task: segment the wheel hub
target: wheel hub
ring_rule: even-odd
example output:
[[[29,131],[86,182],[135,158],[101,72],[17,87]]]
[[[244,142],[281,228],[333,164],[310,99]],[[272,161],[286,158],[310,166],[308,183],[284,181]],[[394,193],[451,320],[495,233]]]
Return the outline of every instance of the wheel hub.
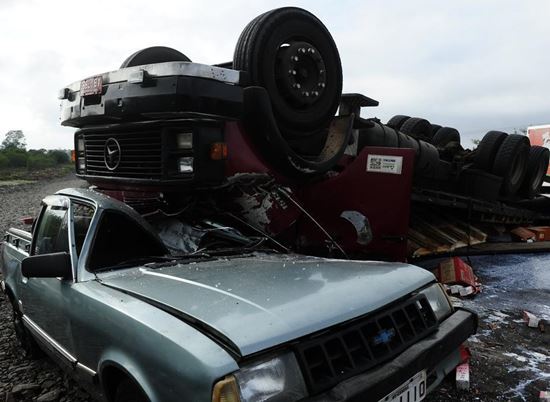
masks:
[[[281,47],[277,54],[277,59],[276,74],[278,86],[282,93],[290,102],[294,106],[302,107],[314,104],[321,96],[326,86],[326,71],[324,61],[319,51],[314,46],[307,42],[294,42],[287,46]]]

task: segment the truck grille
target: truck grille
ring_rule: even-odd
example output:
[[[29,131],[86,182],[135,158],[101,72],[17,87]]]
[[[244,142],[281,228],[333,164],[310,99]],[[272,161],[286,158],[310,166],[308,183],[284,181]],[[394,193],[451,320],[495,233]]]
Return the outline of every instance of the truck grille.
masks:
[[[389,360],[437,328],[437,321],[429,303],[424,295],[417,295],[377,314],[362,318],[298,344],[296,352],[307,384],[311,394],[319,393],[330,388],[339,382],[365,371]]]
[[[153,131],[113,132],[86,133],[84,136],[85,148],[86,172],[90,175],[112,177],[157,180],[162,179],[162,137],[157,129]],[[110,138],[114,138],[120,145],[120,161],[116,169],[112,170],[108,168],[105,162],[105,147],[107,142]]]

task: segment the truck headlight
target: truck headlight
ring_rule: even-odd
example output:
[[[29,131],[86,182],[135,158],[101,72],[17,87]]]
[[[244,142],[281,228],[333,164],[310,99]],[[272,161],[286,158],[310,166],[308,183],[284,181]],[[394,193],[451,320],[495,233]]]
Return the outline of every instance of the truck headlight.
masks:
[[[436,317],[439,322],[446,318],[453,312],[453,308],[445,292],[439,283],[435,283],[420,291],[418,293],[425,295]]]
[[[192,157],[182,157],[177,160],[177,164],[179,173],[193,173],[194,168],[193,170],[194,158]]]
[[[308,396],[304,380],[297,361],[293,353],[287,353],[282,355],[246,366],[217,383],[214,388],[212,402],[219,402],[229,401],[234,402],[258,402],[262,401],[269,402],[295,401]]]
[[[187,150],[193,149],[193,133],[191,132],[182,132],[176,134],[176,145],[178,149],[182,149]]]

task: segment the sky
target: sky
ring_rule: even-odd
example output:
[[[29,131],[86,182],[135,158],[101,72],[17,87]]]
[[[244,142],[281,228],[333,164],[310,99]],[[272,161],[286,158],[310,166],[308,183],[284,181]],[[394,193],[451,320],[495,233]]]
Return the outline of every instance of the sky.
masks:
[[[0,139],[9,130],[21,129],[26,135],[28,148],[72,148],[74,128],[61,127],[59,120],[58,90],[70,83],[100,73],[117,69],[126,57],[139,49],[156,45],[173,47],[187,55],[192,61],[209,64],[230,61],[239,35],[246,24],[257,15],[270,9],[290,5],[305,8],[320,18],[332,34],[340,51],[344,77],[344,92],[358,92],[380,101],[380,107],[363,109],[362,117],[379,117],[384,123],[396,113],[425,118],[433,123],[457,128],[461,132],[463,146],[472,147],[471,140],[492,129],[510,132],[531,125],[550,123],[550,2],[546,0],[500,0],[334,1],[318,0],[289,2],[260,0],[203,1],[175,0],[154,1],[0,0]]]

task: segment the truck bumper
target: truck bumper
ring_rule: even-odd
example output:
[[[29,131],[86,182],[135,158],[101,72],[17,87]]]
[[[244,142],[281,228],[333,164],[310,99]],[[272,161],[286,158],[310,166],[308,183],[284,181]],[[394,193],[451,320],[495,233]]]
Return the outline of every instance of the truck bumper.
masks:
[[[391,361],[377,368],[343,381],[325,393],[305,399],[309,402],[322,402],[365,401],[374,402],[378,401],[386,396],[416,374],[422,370],[426,370],[427,377],[428,392],[435,388],[449,372],[453,370],[460,361],[459,347],[468,337],[477,331],[477,314],[466,310],[459,309],[440,324],[436,332],[413,345]]]

